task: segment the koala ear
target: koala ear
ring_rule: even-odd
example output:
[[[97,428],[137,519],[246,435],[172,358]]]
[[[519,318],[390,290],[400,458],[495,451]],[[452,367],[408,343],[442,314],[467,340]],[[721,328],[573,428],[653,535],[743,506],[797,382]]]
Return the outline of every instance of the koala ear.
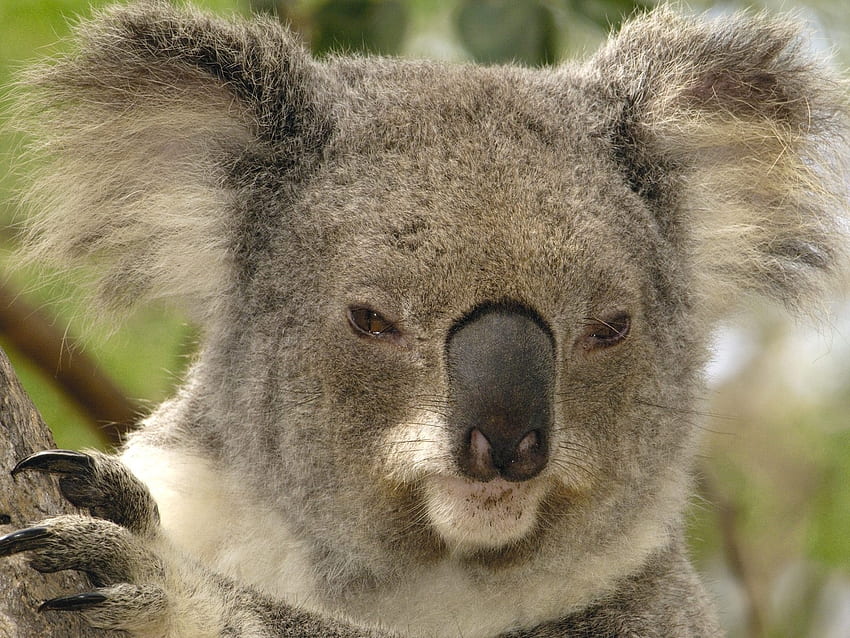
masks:
[[[288,33],[272,21],[225,22],[160,3],[145,2],[108,11],[76,28],[76,51],[51,64],[31,70],[22,80],[18,119],[33,141],[35,173],[27,197],[35,212],[24,253],[27,258],[65,266],[91,260],[100,261],[99,297],[112,309],[122,309],[147,298],[178,297],[188,300],[188,309],[203,319],[213,313],[226,288],[234,283],[259,236],[276,221],[253,219],[246,209],[257,167],[270,163],[281,182],[290,179],[320,151],[328,132],[327,112],[318,105],[316,65]],[[271,186],[286,193],[286,183]]]
[[[696,278],[697,293],[718,309],[747,290],[775,297],[796,310],[815,300],[840,269],[847,236],[845,213],[848,205],[847,86],[807,49],[797,24],[789,20],[772,20],[762,15],[737,15],[715,20],[683,17],[661,9],[632,21],[590,61],[591,74],[617,109],[609,130],[615,156],[632,188],[654,206],[660,225],[691,265]]]

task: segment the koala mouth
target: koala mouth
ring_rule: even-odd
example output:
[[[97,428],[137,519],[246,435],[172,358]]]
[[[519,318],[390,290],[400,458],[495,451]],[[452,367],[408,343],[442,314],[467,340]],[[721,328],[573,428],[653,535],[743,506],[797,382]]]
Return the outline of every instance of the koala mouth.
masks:
[[[453,551],[468,552],[484,549],[496,549],[521,540],[534,528],[544,493],[544,484],[539,480],[512,482],[499,478],[484,482],[444,475],[432,475],[425,480],[425,495],[427,511],[432,525]]]

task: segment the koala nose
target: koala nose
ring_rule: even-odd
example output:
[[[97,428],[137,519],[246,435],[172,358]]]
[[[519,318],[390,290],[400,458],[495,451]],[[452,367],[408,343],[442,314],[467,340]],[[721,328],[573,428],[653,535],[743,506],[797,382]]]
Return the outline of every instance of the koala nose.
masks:
[[[449,334],[446,347],[449,388],[449,421],[455,433],[453,451],[458,466],[465,475],[476,480],[487,481],[498,476],[514,482],[527,480],[539,474],[547,464],[549,456],[549,438],[552,422],[552,401],[555,372],[555,346],[551,331],[536,314],[522,306],[484,305],[456,325]]]

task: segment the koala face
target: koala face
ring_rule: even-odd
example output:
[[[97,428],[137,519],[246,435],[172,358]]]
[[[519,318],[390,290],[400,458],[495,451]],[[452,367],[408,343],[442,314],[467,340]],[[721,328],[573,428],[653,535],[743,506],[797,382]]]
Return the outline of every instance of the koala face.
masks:
[[[248,458],[262,457],[260,481],[279,471],[281,490],[279,509],[304,514],[303,529],[327,531],[326,545],[353,555],[414,556],[429,562],[451,553],[486,562],[533,556],[542,544],[572,548],[564,562],[639,533],[657,543],[670,512],[681,507],[688,484],[684,478],[695,430],[674,406],[690,404],[702,359],[693,354],[704,335],[687,309],[692,300],[686,282],[657,272],[685,272],[689,266],[662,236],[650,205],[630,188],[598,127],[579,79],[518,70],[505,86],[498,80],[505,71],[409,65],[389,94],[409,109],[394,113],[393,129],[382,131],[387,105],[374,98],[348,114],[347,125],[304,190],[280,236],[272,242],[257,296],[284,301],[259,321],[249,312],[245,321],[264,343],[286,341],[300,347],[279,347],[264,364],[267,403],[259,408],[274,444],[254,449]],[[450,91],[458,81],[469,105],[459,108]],[[291,271],[310,273],[310,282],[294,280]],[[303,396],[312,397],[307,408],[291,411]],[[423,84],[444,83],[425,94]]]
[[[841,267],[846,195],[846,96],[842,83],[804,52],[796,27],[786,22],[736,16],[708,23],[663,10],[632,21],[587,61],[551,69],[488,68],[367,58],[314,60],[278,24],[219,21],[188,11],[145,5],[111,10],[79,31],[79,53],[32,73],[21,121],[30,123],[47,158],[30,195],[39,209],[29,241],[33,255],[65,265],[93,255],[102,265],[99,296],[114,308],[153,298],[179,298],[205,327],[204,348],[177,402],[159,412],[138,439],[200,457],[232,478],[243,498],[280,517],[316,577],[334,585],[327,596],[372,587],[447,561],[464,566],[464,577],[559,583],[558,604],[586,605],[678,538],[697,428],[692,419],[711,326],[730,299],[757,292],[797,309],[815,301]]]

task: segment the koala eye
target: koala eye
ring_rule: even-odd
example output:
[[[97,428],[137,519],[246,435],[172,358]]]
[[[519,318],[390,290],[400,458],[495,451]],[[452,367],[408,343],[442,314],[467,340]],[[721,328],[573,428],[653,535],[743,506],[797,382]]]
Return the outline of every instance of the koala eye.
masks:
[[[629,335],[631,320],[630,316],[623,311],[607,318],[589,318],[582,333],[579,338],[578,345],[587,351],[611,347],[620,343]]]
[[[399,336],[399,331],[395,325],[377,312],[368,308],[362,307],[353,307],[348,309],[348,319],[355,332],[361,335],[376,338],[393,338]]]

